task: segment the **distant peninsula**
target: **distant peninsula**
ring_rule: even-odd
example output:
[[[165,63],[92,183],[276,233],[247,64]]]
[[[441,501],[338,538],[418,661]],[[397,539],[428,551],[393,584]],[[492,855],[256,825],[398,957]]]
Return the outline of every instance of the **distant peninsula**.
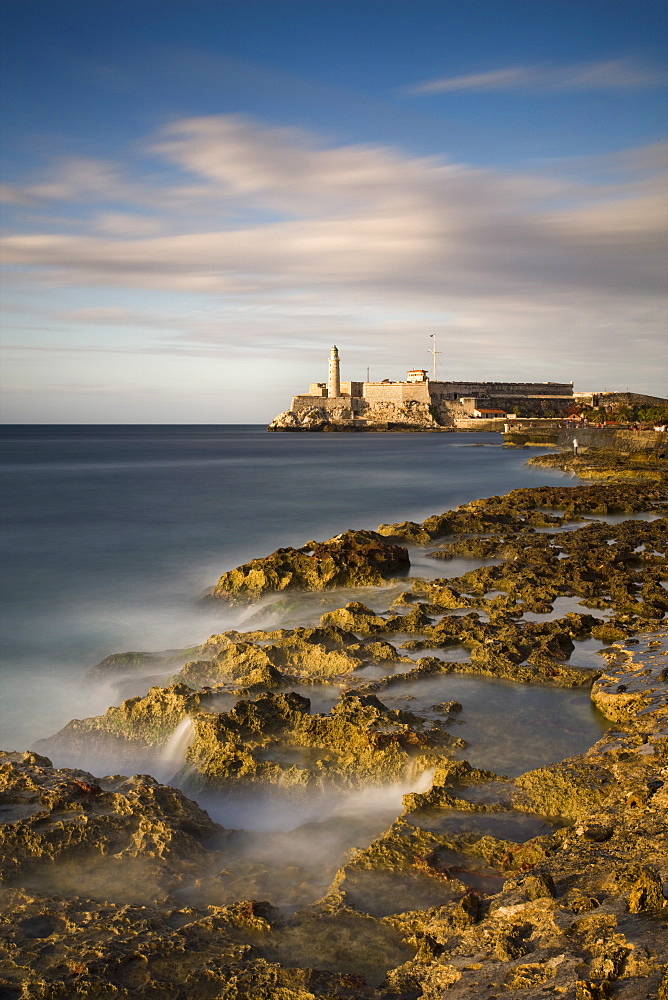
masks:
[[[445,381],[429,378],[426,369],[413,369],[406,372],[406,381],[361,381],[341,382],[339,352],[334,345],[330,351],[328,381],[312,383],[306,393],[294,396],[290,408],[276,417],[268,426],[269,431],[450,431],[471,428],[471,421],[480,421],[480,429],[503,429],[504,421],[518,417],[567,417],[583,406],[597,406],[604,395],[635,404],[666,403],[663,399],[631,393],[574,393],[574,382],[521,382]]]

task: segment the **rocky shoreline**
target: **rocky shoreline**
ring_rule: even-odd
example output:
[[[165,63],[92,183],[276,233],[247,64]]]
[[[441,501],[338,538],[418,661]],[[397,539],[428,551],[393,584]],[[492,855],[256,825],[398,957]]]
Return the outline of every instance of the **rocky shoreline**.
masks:
[[[523,489],[470,503],[423,521],[388,525],[276,552],[224,574],[205,599],[225,606],[280,601],[287,614],[307,591],[317,620],[280,629],[228,630],[189,650],[111,655],[91,670],[86,682],[136,692],[96,718],[73,721],[27,753],[0,753],[2,778],[0,998],[139,997],[175,1000],[413,1000],[563,997],[569,1000],[668,998],[668,836],[668,629],[662,622],[668,607],[668,487],[662,463],[629,472],[601,462],[605,483]],[[508,775],[470,763],[459,723],[469,710],[465,700],[428,701],[432,687],[457,676],[555,693],[582,690],[606,720],[586,750]],[[257,833],[218,824],[195,801],[267,802],[269,810],[359,794],[366,798],[407,781],[413,787],[380,830],[372,828],[331,865],[306,846],[321,835],[322,822],[304,826],[296,849],[287,833]],[[173,764],[173,786],[136,772],[147,760],[156,774]],[[416,553],[435,568],[429,576],[407,576]],[[595,666],[579,652],[593,640],[606,649]],[[326,834],[351,844],[344,817]],[[456,559],[476,562],[460,575],[447,574]],[[355,588],[355,599],[337,604],[341,588]],[[170,756],[181,738],[184,757]]]
[[[330,432],[336,433],[383,432],[455,432],[454,424],[443,425],[436,420],[427,404],[410,402],[402,406],[390,404],[375,408],[376,412],[371,417],[361,418],[347,416],[344,408],[337,412],[315,405],[303,411],[287,410],[277,415],[267,426],[269,432],[293,432],[297,433]]]

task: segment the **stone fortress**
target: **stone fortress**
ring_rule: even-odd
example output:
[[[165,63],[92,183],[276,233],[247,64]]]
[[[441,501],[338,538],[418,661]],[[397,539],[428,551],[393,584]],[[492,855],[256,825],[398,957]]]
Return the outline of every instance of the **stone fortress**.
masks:
[[[485,382],[473,381],[460,382],[429,379],[426,369],[409,370],[405,381],[355,382],[341,382],[338,348],[333,346],[330,353],[328,382],[311,384],[307,393],[294,396],[290,409],[278,415],[268,427],[272,431],[454,430],[458,419],[473,418],[490,419],[514,416],[565,415],[574,405],[573,383],[542,382],[538,383]]]

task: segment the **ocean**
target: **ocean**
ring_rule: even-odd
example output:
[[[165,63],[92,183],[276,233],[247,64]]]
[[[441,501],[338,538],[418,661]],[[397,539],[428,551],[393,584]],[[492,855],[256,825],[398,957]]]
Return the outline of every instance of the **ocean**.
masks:
[[[159,650],[195,644],[225,627],[243,626],[244,612],[224,612],[198,606],[198,597],[225,570],[284,545],[300,545],[312,538],[323,540],[348,528],[373,528],[383,521],[418,520],[476,498],[564,480],[561,471],[526,467],[527,451],[504,449],[498,434],[381,433],[377,434],[270,434],[261,426],[5,426],[2,431],[1,498],[2,697],[0,701],[0,747],[24,751],[37,739],[51,734],[71,719],[105,711],[104,694],[81,682],[86,669],[110,653],[131,650]]]

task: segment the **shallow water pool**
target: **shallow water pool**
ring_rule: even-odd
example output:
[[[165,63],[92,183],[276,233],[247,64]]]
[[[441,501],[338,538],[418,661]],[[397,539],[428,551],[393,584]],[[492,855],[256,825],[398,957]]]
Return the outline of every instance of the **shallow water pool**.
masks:
[[[592,706],[588,689],[565,689],[541,685],[527,685],[475,676],[448,674],[398,684],[380,694],[381,700],[390,707],[407,710],[431,720],[441,717],[437,705],[454,700],[462,703],[463,709],[448,725],[452,734],[467,741],[467,747],[455,754],[477,767],[513,777],[531,769],[553,763],[588,749],[608,728],[609,722]]]

